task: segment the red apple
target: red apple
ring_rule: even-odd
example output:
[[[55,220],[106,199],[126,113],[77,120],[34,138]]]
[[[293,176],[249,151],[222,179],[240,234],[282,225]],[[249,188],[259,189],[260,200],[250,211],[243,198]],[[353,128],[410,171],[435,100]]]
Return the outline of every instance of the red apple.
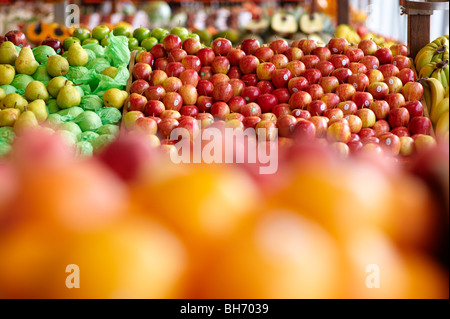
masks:
[[[261,63],[257,66],[256,73],[259,80],[265,80],[269,81],[272,79],[272,75],[276,68],[274,64],[269,62],[263,62],[265,63]]]
[[[192,55],[191,55],[184,57],[181,61],[181,62],[185,69],[191,69],[196,71],[199,72],[201,68],[201,63],[200,59],[196,56]]]
[[[199,94],[200,95],[207,96],[211,96],[212,92],[213,92],[214,88],[213,84],[210,81],[206,80],[200,80],[197,85],[197,90]]]
[[[336,119],[343,119],[344,117],[343,111],[341,109],[337,108],[332,108],[334,109],[326,109],[323,114],[323,116],[328,118],[331,120],[329,121]]]
[[[300,49],[296,47],[292,47],[285,51],[284,55],[287,57],[288,61],[299,60],[304,56],[303,51]]]
[[[405,157],[410,156],[414,153],[415,149],[415,140],[408,136],[402,136],[404,137],[400,137],[400,145],[401,143],[400,151],[400,155]]]
[[[216,73],[209,79],[211,83],[212,83],[214,87],[219,83],[224,82],[228,82],[230,81],[229,77],[225,74],[221,73]]]
[[[151,74],[149,78],[149,82],[150,86],[153,86],[162,85],[164,82],[168,77],[165,71],[159,70],[154,70]]]
[[[322,76],[329,76],[334,70],[335,69],[332,63],[324,60],[325,61],[321,61],[316,64],[316,68],[321,72]]]
[[[329,119],[325,117],[319,116],[313,116],[308,120],[315,126],[316,132],[315,137],[317,138],[321,138],[326,136],[328,128],[328,123]]]
[[[406,101],[413,101],[415,100],[420,101],[423,95],[423,85],[417,82],[407,82],[403,87],[402,92],[404,96]]]
[[[194,38],[188,38],[184,40],[182,44],[182,48],[185,50],[188,55],[196,55],[197,53],[202,47],[201,42]]]
[[[187,116],[196,117],[199,113],[198,107],[194,105],[185,105],[181,107],[180,111],[179,111],[182,116]]]
[[[311,117],[311,113],[309,111],[305,110],[297,109],[295,109],[289,114],[295,117],[297,119],[302,119],[309,120]]]
[[[233,87],[227,82],[221,82],[216,85],[214,85],[214,89],[212,95],[213,99],[216,101],[228,102],[233,96]]]
[[[257,86],[260,90],[261,94],[272,93],[273,90],[275,89],[271,81],[264,80],[257,82]]]
[[[295,125],[293,129],[292,136],[293,137],[295,141],[304,143],[305,142],[313,142],[316,137],[317,132],[315,124],[313,122],[306,120],[300,119]]]
[[[176,77],[168,77],[163,83],[162,85],[166,91],[167,92],[175,92],[179,90],[183,84],[182,83],[180,79]]]
[[[260,116],[261,119],[263,120],[267,120],[274,121],[276,124],[277,120],[277,118],[274,113],[268,112],[270,113],[262,113]]]
[[[376,137],[382,136],[381,135],[389,132],[390,131],[390,127],[389,123],[385,120],[377,120],[374,125],[373,128],[374,132],[375,130]]]
[[[328,47],[316,47],[311,53],[312,55],[316,55],[322,61],[326,61],[330,59],[332,53],[331,52]]]
[[[345,52],[349,45],[349,44],[346,39],[338,38],[334,38],[330,39],[327,45],[327,46],[333,54],[340,54],[344,52]]]
[[[313,101],[314,100],[320,100],[324,94],[325,93],[321,85],[317,84],[313,84],[304,90],[304,91],[310,94]]]
[[[319,57],[318,57],[314,55],[304,55],[306,56],[302,57],[301,62],[304,64],[307,69],[310,68],[315,68],[316,66],[320,61]]]
[[[202,66],[202,67],[198,73],[200,78],[200,79],[205,80],[210,80],[213,75],[212,68],[209,66]]]
[[[258,140],[272,141],[276,139],[278,131],[276,127],[276,123],[274,121],[270,120],[261,120],[255,127],[258,138]]]
[[[370,84],[367,90],[373,97],[373,98],[377,100],[381,100],[385,98],[385,97],[389,92],[389,88],[386,83],[382,82],[375,82],[371,84]]]
[[[350,62],[358,62],[364,57],[364,53],[361,49],[357,48],[351,48],[353,49],[348,49],[345,53],[345,54],[349,59]]]
[[[273,91],[272,94],[276,96],[280,104],[281,103],[286,103],[288,102],[290,98],[290,94],[288,89],[286,88],[278,88]]]
[[[351,114],[347,115],[346,114],[345,119],[346,119],[350,129],[352,136],[351,140],[359,139],[359,136],[355,134],[357,134],[361,131],[363,123],[362,124],[362,120],[356,115]],[[354,133],[356,137],[353,136]]]
[[[324,101],[327,106],[327,108],[333,108],[337,106],[341,101],[338,95],[334,93],[326,93],[322,96],[321,101]]]
[[[135,93],[132,93],[127,99],[124,104],[125,105],[127,106],[128,111],[137,111],[144,112],[145,105],[147,104],[147,99],[143,96],[139,94]]]
[[[375,137],[375,135],[376,135],[374,130],[370,128],[362,128],[360,132],[358,134],[361,140],[365,139],[366,138]]]
[[[247,74],[256,73],[256,70],[259,64],[259,60],[254,56],[250,55],[246,55],[240,60],[239,67],[243,74]]]
[[[412,135],[419,134],[430,135],[431,130],[432,126],[431,121],[428,117],[420,116],[416,116],[412,118],[411,119],[409,123],[408,128],[411,134]]]
[[[303,39],[299,41],[298,46],[303,52],[306,56],[307,55],[311,54],[313,50],[317,48],[318,46],[316,41],[311,39]]]
[[[367,108],[373,100],[373,95],[372,97],[371,93],[365,92],[356,92],[353,97],[352,100],[357,105],[358,109],[366,107]]]
[[[196,55],[200,59],[202,67],[203,66],[210,66],[215,57],[215,55],[214,51],[210,48],[203,48],[199,50]]]
[[[384,100],[386,101],[391,109],[401,107],[405,105],[405,100],[402,94],[398,93],[393,93],[385,96]]]
[[[242,73],[239,67],[235,66],[231,66],[230,69],[227,74],[230,79],[240,79],[242,77]]]
[[[366,74],[368,76],[370,84],[376,82],[381,82],[384,80],[384,76],[383,75],[379,70],[375,69],[370,69],[372,70],[368,70]]]
[[[270,60],[270,62],[274,64],[277,70],[278,69],[286,68],[286,67],[289,62],[288,58],[285,55],[281,54],[275,54]]]
[[[258,80],[256,74],[246,74],[241,77],[241,79],[245,84],[247,86],[256,86],[258,82]]]
[[[391,128],[395,128],[401,126],[407,126],[410,120],[410,116],[408,111],[405,107],[401,107],[399,108],[395,108],[390,111],[388,118],[389,123],[391,126]]]
[[[182,43],[181,38],[176,35],[172,34],[168,34],[163,40],[164,49],[168,52],[170,52],[172,49],[181,48]]]
[[[282,54],[286,52],[289,48],[289,45],[287,41],[283,39],[278,39],[280,40],[275,40],[270,43],[270,47],[274,52],[276,54]]]
[[[327,135],[327,140],[331,142],[338,142],[347,143],[350,141],[351,135],[351,131],[349,125],[344,123],[337,122],[332,124],[328,127],[326,137]]]
[[[272,111],[275,115],[278,118],[283,115],[286,114],[290,114],[290,108],[289,104],[285,103],[280,103],[282,104],[279,104],[274,107],[273,107]]]
[[[144,108],[144,112],[145,116],[153,116],[157,117],[161,115],[164,110],[165,112],[165,106],[161,101],[155,100],[149,100],[145,106]]]
[[[135,81],[134,81],[130,87],[130,93],[135,93],[140,94],[142,95],[147,88],[151,86],[149,84],[147,81],[140,79]]]
[[[209,96],[199,96],[196,104],[199,110],[199,112],[205,112],[209,111],[211,107],[214,102],[213,98]]]
[[[160,43],[155,45],[151,48],[150,52],[155,60],[156,62],[156,59],[167,57],[167,53],[165,49],[164,48],[163,44]]]
[[[271,48],[267,47],[260,47],[255,51],[253,55],[262,63],[263,62],[269,62],[275,53],[274,52]]]
[[[168,61],[171,62],[182,62],[183,59],[188,56],[185,50],[184,50],[180,48],[175,48],[177,49],[172,49],[168,54]],[[192,55],[191,57],[193,57]]]
[[[288,89],[291,94],[305,89],[310,85],[305,77],[295,77],[291,79],[290,79],[288,83]]]
[[[241,107],[240,113],[246,117],[255,116],[260,116],[262,112],[261,113],[261,109],[259,105],[253,102],[251,102]]]
[[[343,101],[352,100],[353,96],[356,94],[356,90],[354,86],[352,84],[346,83],[342,83],[344,84],[340,84],[336,89],[335,92],[338,96],[339,97],[341,102]]]
[[[239,64],[240,60],[247,54],[243,51],[244,50],[233,48],[228,52],[227,57],[229,61],[232,66],[239,66]]]
[[[214,60],[212,61],[211,65],[213,73],[220,73],[227,74],[230,68],[230,63],[227,57],[225,56],[216,56]]]
[[[178,128],[182,128],[188,131],[190,136],[190,141],[193,141],[200,133],[200,128],[197,121],[194,117],[190,116],[185,116],[181,119],[180,117]]]
[[[365,55],[360,61],[360,63],[364,64],[368,70],[374,69],[378,69],[378,68],[380,64],[378,59],[374,56],[370,56]]]
[[[251,128],[255,129],[257,124],[261,121],[261,118],[258,116],[248,116],[243,119],[242,122],[245,128]]]
[[[231,79],[229,82],[229,83],[232,87],[233,91],[233,96],[239,96],[242,94],[244,87],[245,89],[245,84],[242,80],[238,79]]]
[[[178,92],[182,98],[184,106],[185,105],[193,105],[197,102],[198,96],[197,90],[194,86],[187,84],[181,87],[178,91]]]
[[[411,136],[410,132],[408,128],[403,126],[399,126],[391,130],[391,134],[392,133],[400,137],[409,137]]]
[[[410,101],[403,105],[408,111],[410,115],[410,119],[414,119],[413,118],[418,116],[420,117],[424,116],[424,108],[421,102],[416,100],[414,101]]]
[[[381,146],[385,153],[390,155],[395,156],[399,155],[401,148],[401,143],[400,139],[397,135],[390,133],[386,133],[379,136],[379,145]]]
[[[286,88],[288,85],[289,80],[292,78],[292,74],[290,70],[286,68],[282,68],[284,69],[277,69],[273,71],[272,76],[272,81],[273,85],[277,88]]]
[[[168,59],[166,58],[159,58],[155,60],[153,68],[155,70],[159,70],[166,71],[167,67],[169,63]]]
[[[189,84],[194,86],[196,88],[200,79],[198,72],[192,69],[186,69],[180,74],[179,79],[181,80],[182,84]]]
[[[257,98],[261,95],[261,91],[255,86],[248,86],[244,88],[241,96],[244,98],[247,103],[254,102],[256,102]]]
[[[397,67],[400,71],[403,69],[407,68],[408,70],[411,66],[411,61],[408,57],[401,55],[397,55],[393,57],[393,59],[392,64]]]
[[[158,130],[161,135],[165,138],[169,138],[171,133],[174,129],[178,127],[179,123],[178,120],[171,118],[167,118],[169,119],[163,119],[158,125]]]
[[[158,101],[162,100],[166,93],[166,91],[163,86],[159,85],[157,86],[151,86],[145,90],[144,94],[148,101],[153,100],[158,100]]]
[[[378,59],[380,64],[388,64],[392,63],[393,55],[390,49],[388,48],[381,48],[376,51],[375,50],[374,56]]]
[[[278,119],[276,124],[278,129],[278,132],[279,136],[284,137],[290,137],[294,131],[294,128],[297,122],[297,120],[294,116],[290,115],[284,115],[279,118]]]
[[[338,104],[337,107],[338,108],[342,110],[344,115],[351,115],[356,114],[356,112],[358,108],[354,102],[352,101],[343,101]]]
[[[351,141],[347,143],[348,148],[349,146],[350,153],[356,153],[361,150],[361,149],[363,146],[362,142],[359,140],[351,140]]]
[[[403,85],[402,81],[397,77],[395,76],[391,76],[389,77],[385,77],[384,83],[386,83],[389,89],[389,93],[398,93],[402,91]]]
[[[214,117],[209,113],[199,113],[196,117],[197,120],[200,121],[200,126],[203,130],[204,129],[210,126],[214,123]]]
[[[366,39],[368,40],[363,40],[358,44],[358,48],[362,50],[365,56],[372,55],[377,51],[378,47],[376,43],[374,41],[370,40]]]
[[[244,106],[246,103],[245,99],[241,96],[233,96],[228,102],[231,112],[233,112],[240,113],[242,106]]]
[[[286,66],[287,69],[292,73],[292,77],[297,77],[302,76],[305,71],[306,68],[303,62],[294,60],[295,61],[290,61]]]
[[[403,44],[394,44],[389,48],[391,51],[394,57],[397,56],[403,56],[407,57],[409,53],[408,50],[407,46]]]
[[[338,68],[340,69],[335,69],[331,74],[331,75],[336,77],[339,81],[339,83],[346,83],[348,82],[348,78],[352,75],[352,72],[347,68]]]
[[[307,80],[310,85],[318,83],[318,82],[322,76],[320,71],[317,69],[312,68],[310,69],[306,69],[304,75],[303,75]]]
[[[413,70],[412,70],[408,68],[405,68],[401,70],[400,71],[397,75],[397,77],[401,80],[403,85],[404,85],[409,82],[415,82],[416,80],[416,76]]]
[[[133,77],[137,80],[141,79],[146,81],[149,79],[151,72],[152,74],[152,70],[151,66],[145,63],[136,63],[133,69]]]
[[[276,106],[278,103],[277,97],[271,94],[261,94],[257,99],[257,105],[258,103],[260,107],[262,112],[264,113],[271,112],[274,106]]]
[[[357,111],[356,114],[362,121],[362,127],[365,128],[371,128],[375,125],[376,121],[376,117],[374,112],[370,109],[366,108],[362,108]]]
[[[386,101],[382,100],[378,100],[370,103],[369,108],[373,111],[375,115],[377,120],[381,120],[386,119],[390,111],[390,109],[389,105]]]
[[[306,92],[302,91],[299,91],[292,94],[290,99],[289,102],[291,109],[303,109],[307,107],[312,101],[311,95]]]
[[[359,63],[353,62],[351,62],[348,68],[350,69],[350,70],[353,74],[362,73],[367,73],[367,68],[364,64],[357,62]]]
[[[228,114],[230,114],[230,109],[228,105],[226,103],[222,102],[217,102],[213,104],[211,108],[211,114],[212,114],[214,118],[223,119],[225,119]]]
[[[336,89],[339,85],[339,80],[334,76],[325,76],[320,79],[318,83],[323,89],[324,93],[334,93]]]
[[[323,115],[326,109],[327,111],[327,106],[323,101],[319,100],[317,100],[310,102],[307,106],[307,110],[311,115],[312,116],[323,116]]]
[[[226,56],[228,53],[232,48],[232,43],[228,39],[222,38],[217,38],[213,41],[212,45],[212,49],[214,52],[216,56]]]
[[[155,135],[157,133],[158,127],[156,121],[152,119],[147,117],[136,119],[135,126],[136,131],[141,132],[145,134]]]
[[[231,112],[231,113],[227,115],[225,119],[226,121],[235,120],[239,120],[241,122],[243,121],[245,117],[242,114],[234,112]]]
[[[25,35],[22,31],[18,30],[11,30],[6,33],[4,37],[6,41],[12,42],[15,46],[23,47],[27,45],[27,40]]]
[[[383,74],[384,78],[395,76],[399,73],[399,70],[395,65],[391,64],[385,64],[379,66],[378,70]]]
[[[136,62],[139,63],[145,63],[151,66],[152,66],[154,62],[154,58],[152,54],[149,52],[140,52],[136,57]]]
[[[357,74],[352,74],[348,79],[348,83],[353,85],[355,87],[356,91],[365,91],[365,90],[369,85],[370,84],[369,79],[364,73],[355,73]]]
[[[167,65],[166,72],[169,77],[175,77],[179,78],[180,75],[185,69],[182,63],[180,62],[171,62]]]
[[[329,62],[331,62],[335,68],[335,69],[344,68],[348,68],[350,62],[349,58],[345,55],[339,54],[335,54],[330,57]]]
[[[249,38],[242,41],[241,46],[241,50],[242,50],[248,55],[254,54],[256,50],[260,48],[260,44],[258,40],[253,38]]]
[[[179,111],[183,104],[183,99],[181,95],[176,92],[167,92],[163,99],[163,102],[167,110],[174,110]]]

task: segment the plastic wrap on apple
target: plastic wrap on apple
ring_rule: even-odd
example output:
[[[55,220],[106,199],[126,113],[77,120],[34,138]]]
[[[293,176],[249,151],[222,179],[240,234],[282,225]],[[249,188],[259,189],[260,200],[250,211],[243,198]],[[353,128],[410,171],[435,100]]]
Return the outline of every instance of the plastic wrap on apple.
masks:
[[[113,32],[110,32],[109,45],[105,49],[105,56],[111,61],[111,65],[117,67],[124,66],[128,66],[130,59],[130,53],[128,45],[128,39],[123,36],[114,36]]]

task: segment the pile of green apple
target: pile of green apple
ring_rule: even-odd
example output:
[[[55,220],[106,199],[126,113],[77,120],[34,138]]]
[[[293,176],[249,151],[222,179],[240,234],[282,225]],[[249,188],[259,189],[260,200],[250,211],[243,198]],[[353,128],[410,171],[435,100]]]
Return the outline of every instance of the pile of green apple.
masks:
[[[110,49],[95,43],[86,43],[82,46],[77,41],[73,41],[63,56],[59,55],[50,46],[42,45],[33,49],[25,47],[21,48],[8,41],[2,43],[0,47],[0,158],[10,153],[13,141],[28,129],[41,126],[58,134],[69,144],[75,146],[79,155],[90,155],[99,150],[115,139],[118,133],[123,103],[127,96],[124,90],[129,74],[128,67],[129,55],[122,58],[127,62],[118,60],[117,51],[125,51],[129,54],[126,41],[115,36],[114,43],[115,47]]]
[[[143,27],[131,30],[123,26],[117,26],[112,31],[115,36],[125,36],[128,40],[128,46],[131,52],[132,51],[136,50],[140,52],[146,51],[150,51],[152,47],[159,43],[163,43],[164,38],[170,34],[178,35],[182,41],[188,38],[194,38],[200,41],[200,36],[196,33],[190,33],[185,27],[176,27],[170,30],[160,28],[156,28],[152,30]],[[84,28],[79,28],[75,29],[72,36],[65,39],[63,43],[64,50],[67,51],[72,43],[76,42],[82,45],[94,43],[106,46],[109,44],[109,39],[110,29],[104,25],[99,25],[92,29],[92,31]]]

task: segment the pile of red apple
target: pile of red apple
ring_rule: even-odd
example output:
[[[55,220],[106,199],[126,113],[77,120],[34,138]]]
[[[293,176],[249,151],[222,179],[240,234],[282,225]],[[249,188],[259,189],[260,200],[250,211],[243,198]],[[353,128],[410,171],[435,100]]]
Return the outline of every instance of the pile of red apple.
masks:
[[[340,153],[346,155],[364,150],[394,156],[408,156],[417,150],[427,149],[436,142],[430,135],[431,122],[424,114],[424,108],[420,101],[423,94],[423,88],[412,69],[406,46],[400,44],[387,48],[380,48],[371,40],[363,40],[356,46],[352,46],[344,39],[334,38],[324,47],[319,47],[314,40],[295,41],[290,45],[282,38],[262,47],[256,39],[245,39],[239,47],[233,48],[231,42],[223,38],[216,39],[210,48],[205,48],[195,39],[187,39],[183,43],[177,35],[170,35],[148,52],[139,52],[133,71],[134,80],[125,106],[128,112],[135,111],[124,118],[125,126],[158,136],[167,143],[171,131],[177,127],[184,127],[194,135],[207,126],[239,128],[265,128],[266,138],[272,140],[298,141],[328,141]],[[278,136],[272,133],[278,128]],[[196,119],[200,121],[200,129]]]

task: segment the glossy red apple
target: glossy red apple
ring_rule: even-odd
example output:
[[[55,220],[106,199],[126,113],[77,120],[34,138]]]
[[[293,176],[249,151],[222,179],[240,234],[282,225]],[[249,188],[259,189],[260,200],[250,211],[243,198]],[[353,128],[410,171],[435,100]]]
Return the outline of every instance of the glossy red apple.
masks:
[[[359,136],[357,134],[361,131],[362,127],[363,124],[361,119],[356,115],[352,114],[349,114],[345,116],[345,118],[350,128],[351,134],[352,132],[352,137],[351,140],[359,140]],[[355,135],[354,137],[353,135],[354,133]]]
[[[213,99],[216,101],[228,102],[233,96],[233,87],[227,82],[221,82],[216,85],[214,85],[214,89],[212,95]]]
[[[364,56],[364,52],[360,49],[356,48],[352,48],[345,51],[345,55],[349,58],[350,63],[353,62],[359,62]]]
[[[405,107],[401,107],[399,108],[395,108],[391,110],[388,117],[388,121],[392,129],[393,128],[394,128],[402,126],[407,127],[410,120],[410,116],[408,111]]]
[[[396,135],[388,132],[384,134],[383,134],[378,137],[379,139],[379,144],[382,148],[385,153],[391,155],[391,156],[395,156],[399,155],[401,147],[401,145],[400,138]]]
[[[397,77],[395,76],[391,76],[389,77],[385,77],[384,81],[382,82],[386,83],[389,89],[389,93],[398,93],[402,91],[403,85],[402,81]]]
[[[197,102],[198,96],[197,90],[194,86],[187,84],[181,87],[178,91],[182,98],[184,106],[185,105],[193,105]]]
[[[373,82],[375,83],[371,83],[367,89],[368,92],[372,95],[374,99],[379,100],[381,100],[385,98],[385,97],[389,92],[389,88],[386,83],[382,82]]]
[[[283,39],[279,39],[271,42],[269,46],[273,50],[275,54],[282,54],[286,52],[289,48],[289,45],[287,41]]]
[[[349,58],[345,55],[339,54],[335,54],[330,57],[329,62],[331,62],[335,68],[335,69],[344,68],[348,68],[350,62]]]
[[[413,101],[415,100],[420,101],[423,95],[423,85],[417,82],[407,82],[403,87],[402,92],[404,96],[406,101]]]
[[[354,102],[349,100],[350,101],[346,101],[340,102],[336,107],[342,110],[344,115],[352,115],[357,113],[355,112],[359,109],[358,108]]]
[[[327,46],[333,54],[340,54],[344,52],[345,52],[349,45],[348,41],[346,39],[340,38],[334,38],[330,39],[327,45]]]
[[[146,81],[149,80],[150,74],[152,73],[152,69],[151,66],[145,63],[136,63],[132,71],[134,79],[138,80],[141,79]]]
[[[326,137],[327,135],[327,140],[331,142],[338,142],[347,143],[350,141],[351,135],[352,134],[349,125],[344,123],[338,122],[332,124],[328,127]]]
[[[380,64],[388,64],[392,63],[393,55],[390,49],[388,48],[379,48],[376,52],[375,50],[374,56],[378,59]]]
[[[432,129],[432,125],[431,121],[428,117],[420,116],[416,116],[412,118],[411,119],[409,123],[408,128],[411,134],[412,135],[419,134],[430,135],[431,129]]]
[[[240,69],[243,74],[247,74],[256,73],[256,70],[259,64],[259,61],[255,56],[251,55],[245,55],[240,61],[239,65]]]
[[[353,74],[348,68],[338,68],[340,69],[335,69],[331,74],[331,75],[336,77],[339,81],[339,83],[346,83],[348,82],[348,78]]]
[[[152,100],[156,100],[161,101],[165,95],[166,93],[166,91],[163,86],[159,85],[157,86],[151,86],[147,88],[144,92],[144,96],[146,97],[148,101]]]
[[[395,76],[399,73],[399,69],[395,65],[391,64],[384,64],[379,66],[378,70],[383,74],[384,78]]]
[[[356,92],[353,97],[352,100],[357,105],[358,109],[363,108],[368,108],[374,99],[372,95],[368,92]]]
[[[356,90],[354,86],[352,84],[346,83],[342,83],[344,84],[340,84],[336,89],[335,92],[338,96],[339,97],[341,102],[344,101],[352,100],[353,96],[356,94]]]
[[[256,86],[258,82],[258,80],[256,74],[246,74],[241,77],[241,79],[245,84],[247,86]]]
[[[248,116],[243,119],[242,122],[244,126],[244,128],[251,128],[255,129],[257,124],[261,121],[261,118],[258,116]]]
[[[289,102],[291,109],[303,109],[307,107],[312,101],[311,95],[309,93],[302,91],[297,91],[291,95]]]
[[[397,56],[403,56],[407,57],[409,54],[407,46],[403,44],[394,44],[389,48],[391,51],[394,57]]]
[[[359,42],[361,43],[358,44],[358,48],[362,50],[365,56],[366,55],[372,55],[376,52],[378,48],[377,44],[374,41],[366,39]]]
[[[319,57],[318,57],[314,55],[305,55],[301,60],[301,61],[305,66],[307,69],[310,68],[316,68],[316,66],[320,61]]]
[[[368,70],[374,69],[378,69],[378,68],[380,65],[379,60],[374,56],[370,56],[365,55],[360,61],[360,63],[364,64]]]
[[[310,114],[312,116],[323,116],[324,113],[327,109],[327,105],[322,101],[320,100],[316,100],[311,102],[307,105],[307,110]]]
[[[274,52],[271,48],[267,47],[260,47],[255,51],[253,55],[262,63],[263,62],[269,62],[275,53]]]
[[[286,103],[288,102],[290,98],[290,94],[288,89],[286,88],[278,88],[273,91],[272,94],[276,96],[280,104],[281,103]]]
[[[197,106],[193,105],[185,105],[181,107],[180,111],[179,111],[182,116],[188,116],[195,117],[198,115],[199,111]]]
[[[333,108],[337,106],[341,101],[338,95],[334,93],[326,93],[322,96],[321,101],[324,101],[327,106],[327,108]]]
[[[411,136],[410,132],[408,128],[403,126],[398,126],[400,127],[393,128],[390,132],[400,137],[409,137]]]
[[[150,87],[149,83],[145,80],[139,79],[141,80],[138,80],[134,81],[130,87],[130,93],[135,93],[140,94],[142,95],[146,89]]]
[[[228,59],[230,64],[233,66],[239,66],[240,59],[241,60],[246,54],[243,50],[234,48],[233,48],[228,52],[227,57]]]
[[[198,108],[200,113],[209,111],[211,107],[214,102],[213,98],[209,96],[199,96],[196,104]]]
[[[226,103],[222,102],[217,102],[213,104],[210,111],[214,118],[220,119],[224,119],[230,114],[230,110],[228,105]]]
[[[151,48],[150,52],[155,60],[156,62],[156,59],[167,57],[167,53],[165,49],[164,48],[163,44],[160,43],[155,45]]]
[[[278,118],[283,115],[286,114],[290,114],[291,112],[289,104],[285,103],[281,103],[273,107],[272,111],[277,117]]]
[[[332,54],[328,47],[316,47],[311,53],[312,55],[316,55],[321,61],[325,61],[329,60]]]
[[[170,137],[171,132],[176,128],[177,128],[179,124],[178,120],[171,118],[167,118],[169,119],[163,119],[158,125],[158,131],[162,136],[162,137],[166,138]]]
[[[149,100],[145,106],[144,111],[145,116],[152,116],[159,117],[165,110],[165,106],[162,101],[156,100]]]
[[[300,49],[296,47],[291,47],[283,54],[287,57],[288,61],[299,60],[304,56],[303,51]]]
[[[246,86],[243,90],[242,95],[241,95],[245,100],[247,103],[256,102],[257,98],[261,95],[261,91],[255,86]]]
[[[378,137],[378,138],[383,134],[388,133],[390,130],[391,129],[389,124],[386,120],[382,119],[376,121],[373,127],[374,132],[375,130],[376,137]]]
[[[286,68],[282,68],[284,69],[277,69],[273,71],[272,76],[272,81],[273,85],[277,88],[285,88],[287,87],[289,82],[292,78],[292,74],[290,70]]]
[[[246,117],[257,116],[259,117],[262,114],[261,109],[259,105],[253,102],[251,102],[241,107],[240,113]]]
[[[322,76],[320,71],[317,69],[312,68],[310,69],[306,69],[304,75],[303,75],[307,80],[310,85],[318,83],[318,82]]]
[[[286,67],[289,62],[288,58],[283,54],[275,54],[270,60],[270,62],[274,64],[276,68],[277,69],[286,68]]]
[[[216,38],[213,42],[211,47],[214,52],[216,56],[226,56],[228,53],[232,48],[232,43],[228,39],[222,38]]]
[[[358,111],[356,113],[357,116],[361,119],[363,128],[373,128],[376,122],[376,118],[375,114],[371,109],[367,108],[361,108],[363,109],[358,109]]]
[[[181,38],[176,35],[172,34],[168,34],[163,40],[163,44],[164,48],[167,52],[170,52],[172,49],[181,48],[182,44]]]
[[[287,69],[292,73],[292,77],[298,77],[303,75],[306,69],[306,68],[303,62],[294,60],[296,61],[290,61],[286,66]]]
[[[402,81],[403,85],[404,85],[409,82],[415,82],[416,80],[416,76],[413,70],[412,70],[408,68],[405,68],[401,70],[400,71],[397,75],[398,78]]]
[[[391,94],[387,94],[384,99],[384,101],[386,101],[391,109],[401,107],[405,105],[405,100],[402,94],[398,93],[393,93]]]
[[[357,74],[353,74],[348,77],[348,83],[354,86],[356,90],[361,92],[366,90],[368,87],[370,83],[369,78],[363,73],[355,73]]]
[[[230,68],[230,63],[227,57],[225,56],[216,56],[214,60],[212,61],[211,66],[213,73],[220,73],[227,74]]]
[[[173,49],[169,52],[168,53],[168,57],[167,57],[169,62],[182,62],[183,59],[188,56],[185,50],[184,50],[180,48],[175,48],[177,49]]]
[[[298,120],[293,129],[292,136],[293,137],[295,141],[304,143],[305,142],[313,142],[316,137],[317,132],[316,127],[313,122],[307,120],[301,119],[299,120]]]
[[[229,82],[229,83],[232,87],[233,91],[233,96],[239,96],[242,94],[244,87],[245,89],[245,84],[242,80],[238,79],[231,79]]]
[[[392,64],[397,67],[401,72],[402,69],[409,68],[407,69],[411,68],[411,61],[408,57],[401,55],[397,55],[393,57]]]
[[[403,105],[408,111],[410,115],[410,119],[412,119],[415,117],[420,117],[424,116],[424,108],[421,102],[416,100],[414,101],[410,101]]]
[[[145,105],[146,105],[148,101],[145,97],[141,95],[136,93],[132,93],[127,99],[124,104],[125,105],[127,106],[128,111],[139,111],[143,113],[144,111]]]
[[[152,54],[149,52],[140,52],[136,57],[136,62],[139,63],[145,63],[150,65],[151,66],[152,66],[154,62],[154,58]]]
[[[196,55],[197,53],[202,47],[201,42],[194,38],[188,38],[184,40],[182,44],[182,48],[185,50],[188,55]]]
[[[323,114],[323,116],[328,118],[330,121],[336,119],[343,119],[344,117],[343,111],[341,109],[337,108],[332,108],[334,109],[326,109]]]
[[[189,84],[195,86],[193,87],[197,87],[199,80],[200,82],[200,76],[199,78],[198,72],[192,69],[186,69],[180,74],[179,78],[183,85],[184,84]]]
[[[368,76],[370,84],[376,82],[380,82],[384,81],[384,77],[382,73],[379,70],[375,69],[371,69],[366,72],[367,77]]]
[[[336,89],[339,85],[339,80],[334,76],[325,76],[320,79],[318,83],[323,89],[324,93],[334,93]]]
[[[210,48],[203,48],[199,50],[196,55],[200,59],[202,67],[203,66],[210,66],[215,57],[215,55],[214,51]]]
[[[288,81],[288,89],[291,94],[292,94],[296,92],[301,91],[305,89],[310,85],[305,77],[295,77]]]
[[[386,101],[382,100],[378,100],[376,101],[372,101],[369,106],[369,108],[373,111],[375,115],[377,120],[382,120],[386,119],[390,111],[390,107],[388,103]]]
[[[353,74],[362,73],[367,73],[367,68],[364,64],[357,62],[359,63],[353,62],[351,62],[348,68],[352,71]]]
[[[150,86],[153,86],[162,85],[164,82],[168,77],[166,72],[162,70],[154,70],[151,74],[149,78],[149,82]]]
[[[179,90],[183,84],[182,83],[180,79],[176,77],[168,77],[163,83],[162,85],[166,91],[167,92],[175,92]]]
[[[274,64],[269,62],[263,62],[265,63],[261,63],[257,66],[256,73],[259,80],[265,80],[269,81],[272,79],[272,75],[276,68]]]
[[[166,72],[169,77],[175,77],[179,78],[180,75],[185,69],[182,63],[180,62],[171,62],[167,65]]]
[[[358,134],[361,140],[372,137],[376,137],[374,136],[376,135],[374,130],[370,128],[362,128],[360,132]]]
[[[284,115],[279,118],[278,119],[276,124],[278,129],[278,135],[282,137],[289,137],[293,134],[295,125],[296,125],[297,121],[297,120],[294,116],[290,115]]]
[[[309,120],[315,127],[316,134],[315,135],[316,138],[321,138],[326,136],[328,128],[328,123],[329,119],[325,117],[319,116],[312,116]]]
[[[291,111],[290,115],[294,116],[297,119],[302,119],[309,120],[311,117],[311,113],[307,110],[295,109]]]
[[[243,75],[239,67],[237,66],[232,66],[228,72],[227,74],[230,79],[240,79],[242,76]]]
[[[314,100],[320,100],[325,93],[324,90],[321,85],[317,84],[313,84],[304,90],[304,91],[310,94],[313,101]]]
[[[331,62],[323,60],[324,61],[321,61],[316,64],[316,68],[321,72],[322,76],[329,76],[334,70],[335,69],[333,64]]]
[[[184,57],[181,61],[181,62],[185,69],[191,69],[196,71],[199,72],[201,68],[201,63],[200,59],[196,56],[192,55],[191,55]]]
[[[241,113],[240,112],[243,105],[247,104],[247,103],[243,97],[241,96],[233,96],[228,102],[229,107],[231,112]]]
[[[181,95],[176,92],[167,92],[163,99],[163,102],[167,110],[174,110],[179,111],[183,104],[183,99]]]
[[[258,40],[253,38],[249,38],[242,41],[241,46],[241,50],[243,50],[247,56],[255,53],[256,50],[260,48],[260,44]]]
[[[256,86],[260,89],[261,94],[272,93],[272,92],[275,88],[273,84],[272,85],[272,81],[262,80],[263,81],[259,81]]]
[[[308,55],[312,53],[312,51],[318,47],[318,45],[316,41],[311,39],[303,39],[299,41],[298,46],[303,52],[306,55]]]

